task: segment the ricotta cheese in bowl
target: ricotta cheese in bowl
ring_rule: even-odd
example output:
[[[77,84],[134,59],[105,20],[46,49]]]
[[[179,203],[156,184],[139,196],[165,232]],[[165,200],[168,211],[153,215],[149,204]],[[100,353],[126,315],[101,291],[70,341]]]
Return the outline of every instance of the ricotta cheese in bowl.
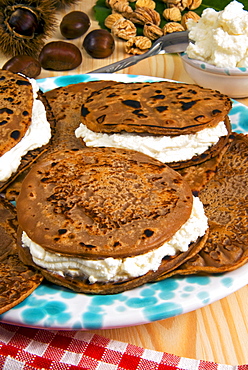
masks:
[[[192,19],[188,20],[187,25],[189,31],[189,38],[192,40],[186,50],[188,57],[204,61],[219,67],[248,67],[248,12],[243,9],[245,6],[237,1],[233,1],[227,5],[223,11],[218,12],[211,8],[208,8],[204,10],[201,17],[198,22],[194,22]]]
[[[218,12],[211,8],[208,8],[203,11],[200,19],[196,22],[190,19],[188,20],[187,25],[189,32],[189,38],[191,41],[188,46],[185,53],[181,54],[183,64],[186,71],[189,75],[198,85],[218,90],[227,95],[234,98],[248,97],[248,11],[244,10],[244,5],[236,0],[229,3],[223,10]]]

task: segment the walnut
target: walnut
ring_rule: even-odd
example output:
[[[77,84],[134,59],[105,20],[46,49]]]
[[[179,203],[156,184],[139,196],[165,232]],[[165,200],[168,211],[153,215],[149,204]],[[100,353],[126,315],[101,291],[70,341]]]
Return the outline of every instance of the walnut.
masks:
[[[168,8],[163,11],[163,15],[166,20],[173,21],[181,21],[182,16],[181,14],[181,10],[180,12],[179,8],[175,7],[173,8]]]
[[[189,3],[193,2],[191,1],[193,0],[168,0],[166,1],[168,8],[172,8],[174,7],[179,8],[180,11],[183,11],[187,6],[188,8]]]
[[[105,2],[107,7],[111,8],[112,7],[112,3],[115,1],[116,3],[117,0],[106,0]]]
[[[113,8],[114,4],[118,2],[120,0],[107,0],[105,1],[107,6],[107,7],[112,8]]]
[[[116,21],[113,25],[111,31],[113,35],[123,39],[126,40],[127,40],[132,37],[136,36],[137,29],[136,28],[134,24],[129,20],[124,18]]]
[[[155,9],[156,3],[152,0],[137,0],[135,4],[136,9],[137,8],[140,7],[144,7],[152,9]]]
[[[116,21],[120,19],[124,19],[122,15],[119,13],[113,13],[111,14],[105,18],[105,19],[104,23],[107,28],[111,29],[113,25]]]
[[[107,6],[111,8],[114,12],[123,13],[132,13],[133,11],[129,4],[130,3],[126,0],[106,0],[106,2]]]
[[[113,8],[113,10],[119,13],[123,14],[128,13],[126,14],[131,13],[133,12],[133,11],[131,7],[130,7],[128,2],[118,2],[118,4],[117,2]]]
[[[196,9],[201,5],[202,1],[203,0],[191,0],[191,4],[190,4],[186,7],[188,7],[188,9],[192,10]]]
[[[189,11],[183,15],[182,18],[181,23],[185,30],[186,28],[187,30],[187,22],[190,18],[191,19],[196,22],[200,19],[200,16],[196,13],[192,11]]]
[[[145,36],[151,40],[155,40],[160,37],[163,36],[163,30],[158,26],[151,23],[147,23],[144,25],[143,32],[144,36]]]
[[[129,54],[139,55],[142,54],[150,49],[152,45],[152,43],[150,39],[144,36],[137,36],[129,39],[125,44],[124,49],[125,47],[125,52]]]
[[[169,22],[163,27],[163,32],[165,36],[167,34],[170,33],[184,31],[184,27],[179,23],[175,22]]]
[[[135,9],[132,14],[131,14],[127,17],[134,23],[140,24],[143,25],[147,23],[152,23],[158,26],[159,26],[161,21],[160,14],[155,10],[149,8],[143,7],[139,7]]]

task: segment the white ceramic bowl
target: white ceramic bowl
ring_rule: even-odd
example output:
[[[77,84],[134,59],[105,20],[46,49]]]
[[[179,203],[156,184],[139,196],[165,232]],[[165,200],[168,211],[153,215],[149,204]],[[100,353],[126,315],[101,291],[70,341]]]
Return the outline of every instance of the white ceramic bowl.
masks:
[[[199,60],[189,58],[186,53],[180,53],[181,57],[184,67],[186,71],[189,75],[198,85],[216,90],[233,98],[241,98],[248,97],[248,68],[240,68],[236,67],[232,68],[223,68],[215,66]]]

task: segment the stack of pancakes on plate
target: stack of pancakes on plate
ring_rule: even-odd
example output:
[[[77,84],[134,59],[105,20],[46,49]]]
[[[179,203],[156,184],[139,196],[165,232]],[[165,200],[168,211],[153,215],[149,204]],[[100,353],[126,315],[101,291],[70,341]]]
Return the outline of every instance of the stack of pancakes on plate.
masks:
[[[6,199],[18,182],[17,215],[18,235],[13,242],[22,264],[37,275],[36,286],[42,281],[42,277],[78,292],[97,294],[109,294],[121,292],[141,285],[147,282],[157,281],[176,274],[217,273],[234,269],[247,262],[247,191],[247,135],[232,133],[228,114],[231,108],[231,100],[219,92],[192,85],[164,81],[148,83],[122,83],[111,81],[93,81],[58,88],[41,95],[55,119],[54,134],[42,155],[36,157],[17,181],[12,178],[3,188]],[[183,151],[187,145],[190,154],[196,145],[202,148],[189,157]],[[31,120],[25,119],[20,130],[22,137]],[[156,156],[169,142],[165,159]],[[31,101],[31,86],[24,84],[28,92]],[[11,123],[9,132],[16,131]],[[30,117],[31,104],[27,105]],[[14,146],[14,140],[7,145]],[[1,249],[5,249],[2,242]]]

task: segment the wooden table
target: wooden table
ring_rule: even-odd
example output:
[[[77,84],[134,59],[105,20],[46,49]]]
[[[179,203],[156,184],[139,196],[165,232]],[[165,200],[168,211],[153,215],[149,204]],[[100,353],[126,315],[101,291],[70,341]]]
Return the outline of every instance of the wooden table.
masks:
[[[149,349],[166,352],[181,356],[232,365],[243,364],[248,364],[248,285],[223,299],[195,311],[180,315],[176,317],[139,326],[106,330],[94,330],[94,332],[112,339],[123,341]],[[161,77],[191,83],[193,82],[184,70],[179,58],[174,55],[159,55],[150,58],[132,67],[123,70],[117,73],[137,74]],[[42,70],[39,78],[70,74],[82,74],[129,56],[123,52],[123,41],[116,41],[116,47],[112,56],[106,59],[92,59],[82,48],[83,37],[72,41],[81,49],[83,56],[83,63],[75,70],[62,73]],[[81,10],[87,13],[91,19],[91,29],[100,28],[94,19],[93,6],[96,0],[86,0],[58,13],[58,21],[66,13],[72,10]],[[63,40],[58,28],[51,40]],[[0,67],[8,59],[4,56],[0,55]],[[244,104],[248,105],[248,98],[239,100]]]

